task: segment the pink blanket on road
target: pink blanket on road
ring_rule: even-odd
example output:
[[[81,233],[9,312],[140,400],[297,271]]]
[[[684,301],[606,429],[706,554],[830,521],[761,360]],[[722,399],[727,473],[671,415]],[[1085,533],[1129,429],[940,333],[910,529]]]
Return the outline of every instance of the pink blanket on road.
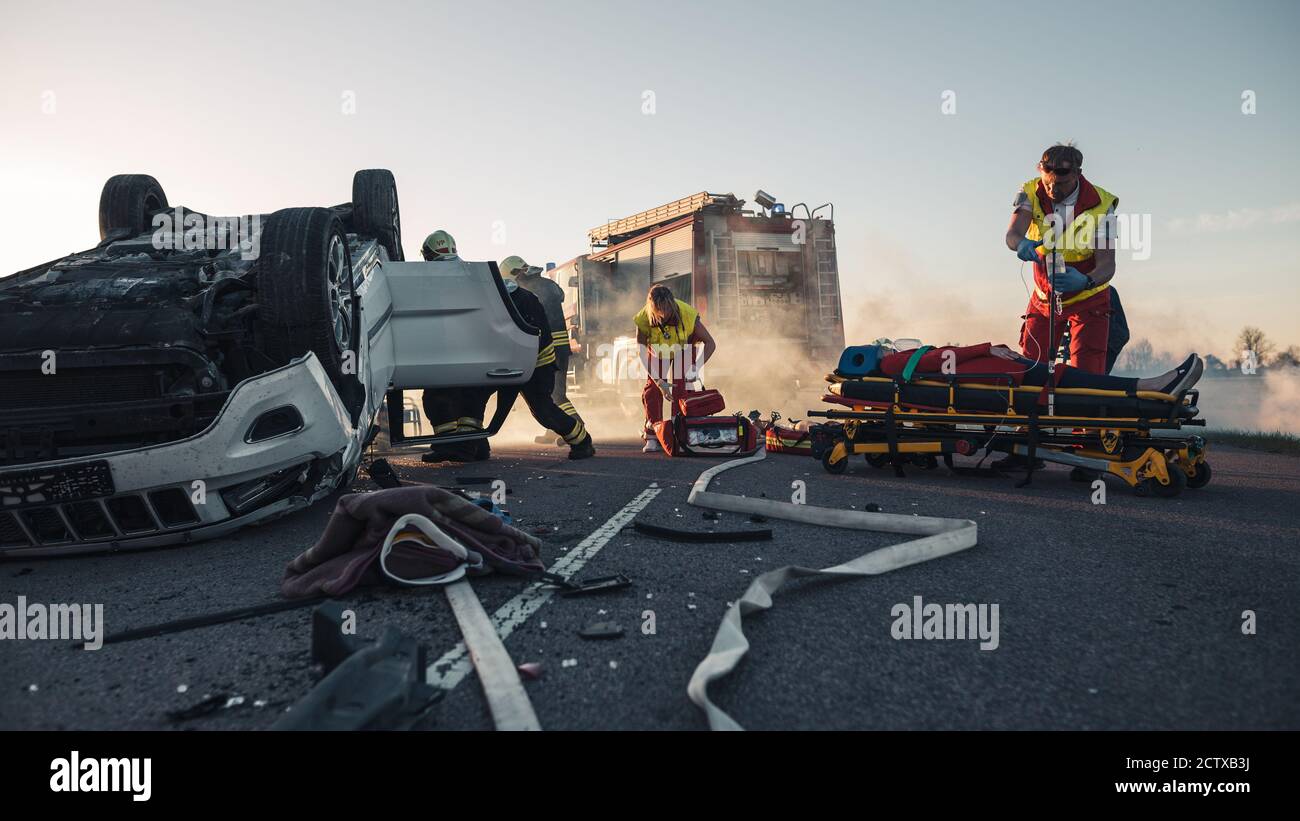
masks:
[[[400,516],[413,513],[425,516],[470,551],[480,555],[486,568],[512,574],[523,575],[544,571],[540,540],[503,522],[498,516],[455,494],[432,486],[419,485],[341,496],[318,542],[288,563],[280,589],[287,598],[344,594],[363,584],[375,583],[381,577],[376,563],[386,537]],[[447,571],[446,558],[432,552],[394,549],[387,564],[404,578],[432,577]]]

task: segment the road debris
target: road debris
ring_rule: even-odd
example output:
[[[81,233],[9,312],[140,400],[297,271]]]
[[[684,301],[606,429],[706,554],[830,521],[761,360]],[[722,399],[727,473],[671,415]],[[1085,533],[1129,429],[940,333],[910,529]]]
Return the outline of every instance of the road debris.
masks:
[[[676,529],[639,521],[633,521],[634,530],[644,534],[673,541],[700,543],[725,543],[759,541],[767,541],[772,539],[772,531],[768,529],[761,529],[726,531],[692,531]]]
[[[624,628],[615,622],[607,621],[591,623],[579,632],[579,636],[586,639],[606,639],[621,638],[625,633]]]

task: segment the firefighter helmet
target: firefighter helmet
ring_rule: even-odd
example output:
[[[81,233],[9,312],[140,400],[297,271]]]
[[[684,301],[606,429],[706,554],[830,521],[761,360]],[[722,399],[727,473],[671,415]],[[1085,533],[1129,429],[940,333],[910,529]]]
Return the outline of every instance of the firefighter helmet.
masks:
[[[434,261],[451,259],[456,257],[457,251],[455,240],[448,232],[440,229],[428,235],[423,244],[421,250],[422,255],[426,261]]]
[[[526,273],[528,268],[527,263],[520,257],[516,255],[512,255],[503,260],[500,265],[500,271],[503,276],[514,276]]]

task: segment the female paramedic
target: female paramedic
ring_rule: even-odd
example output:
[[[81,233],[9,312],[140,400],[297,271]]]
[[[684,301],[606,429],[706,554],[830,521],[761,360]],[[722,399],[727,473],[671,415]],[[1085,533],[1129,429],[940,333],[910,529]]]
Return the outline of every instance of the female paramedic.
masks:
[[[633,318],[637,331],[638,352],[648,375],[642,393],[645,421],[642,435],[645,441],[643,452],[657,452],[660,448],[653,431],[653,424],[662,420],[662,401],[681,394],[686,382],[697,380],[700,370],[716,350],[716,343],[700,319],[697,310],[685,302],[675,299],[670,289],[663,285],[654,285],[649,289],[645,306]],[[697,344],[703,344],[703,352],[696,358]]]

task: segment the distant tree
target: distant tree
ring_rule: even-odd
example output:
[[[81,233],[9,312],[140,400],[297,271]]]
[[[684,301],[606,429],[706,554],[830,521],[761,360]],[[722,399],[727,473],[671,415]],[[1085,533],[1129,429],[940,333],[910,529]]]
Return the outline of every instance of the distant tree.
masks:
[[[1126,372],[1143,373],[1150,371],[1156,359],[1152,344],[1145,338],[1141,338],[1130,344],[1122,353],[1119,360],[1119,369]]]
[[[1266,364],[1268,358],[1274,350],[1274,343],[1268,339],[1262,330],[1253,326],[1247,326],[1242,329],[1237,339],[1235,353],[1240,357],[1248,350],[1255,354],[1256,365],[1262,366]]]
[[[1287,349],[1278,354],[1274,359],[1273,364],[1276,367],[1300,367],[1300,346],[1294,345],[1290,345]]]
[[[1222,374],[1231,367],[1225,362],[1212,354],[1207,354],[1205,358],[1205,369],[1207,373],[1216,374]]]

